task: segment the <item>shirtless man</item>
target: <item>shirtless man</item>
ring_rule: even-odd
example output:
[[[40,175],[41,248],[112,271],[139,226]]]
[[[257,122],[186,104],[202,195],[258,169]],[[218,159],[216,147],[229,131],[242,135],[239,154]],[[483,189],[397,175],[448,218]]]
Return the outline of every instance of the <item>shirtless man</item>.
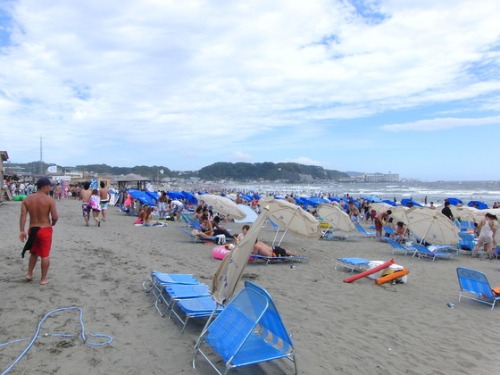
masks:
[[[19,239],[23,242],[28,238],[28,234],[33,238],[30,248],[30,255],[28,271],[26,278],[27,281],[32,281],[33,277],[33,271],[40,256],[41,259],[41,276],[40,285],[48,284],[47,275],[50,263],[49,254],[51,249],[53,228],[58,219],[58,216],[54,199],[49,196],[51,188],[51,183],[48,178],[42,177],[37,182],[37,192],[24,199],[21,206],[20,223],[20,232]],[[29,213],[29,229],[28,233],[25,231],[26,218]]]
[[[83,187],[84,188],[80,190],[80,199],[82,202],[82,213],[85,221],[85,225],[89,227],[89,221],[91,208],[88,202],[92,193],[90,189],[90,183],[88,182],[84,182]]]
[[[106,216],[109,203],[109,189],[106,185],[106,181],[101,181],[100,184],[100,188],[99,192],[101,209],[102,219],[103,222],[107,221],[106,220]]]
[[[287,251],[279,246],[276,246],[272,247],[268,245],[261,241],[256,241],[253,248],[252,253],[252,254],[256,254],[261,255],[268,257],[289,256],[295,256],[298,254],[291,253]]]

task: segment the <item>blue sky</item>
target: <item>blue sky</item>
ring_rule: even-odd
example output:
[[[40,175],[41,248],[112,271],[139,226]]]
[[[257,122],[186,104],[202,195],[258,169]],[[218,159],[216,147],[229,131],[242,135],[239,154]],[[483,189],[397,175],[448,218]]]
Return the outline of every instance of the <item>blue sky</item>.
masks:
[[[173,170],[196,170],[215,162],[296,162],[345,171],[399,173],[401,177],[425,180],[500,180],[497,158],[500,140],[500,2],[496,0],[464,0],[366,0],[338,1],[250,0],[245,2],[196,0],[120,0],[96,1],[0,0],[0,150],[7,151],[12,162],[39,161],[41,136],[44,161],[65,166],[100,163],[116,166],[163,165]]]

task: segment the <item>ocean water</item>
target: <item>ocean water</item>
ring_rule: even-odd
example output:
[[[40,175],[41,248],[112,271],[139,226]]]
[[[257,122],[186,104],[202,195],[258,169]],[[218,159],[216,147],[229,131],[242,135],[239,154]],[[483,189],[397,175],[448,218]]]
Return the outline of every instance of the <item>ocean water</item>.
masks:
[[[398,202],[405,198],[411,198],[416,201],[424,203],[427,198],[427,204],[442,205],[445,199],[451,197],[461,199],[465,205],[472,200],[485,202],[490,207],[496,202],[500,202],[500,181],[440,181],[436,182],[407,181],[403,182],[379,183],[341,183],[319,184],[261,184],[257,183],[251,184],[225,184],[223,189],[241,192],[257,192],[262,194],[283,195],[290,194],[302,196],[343,196],[347,194],[355,199],[374,195],[384,199],[394,199]]]

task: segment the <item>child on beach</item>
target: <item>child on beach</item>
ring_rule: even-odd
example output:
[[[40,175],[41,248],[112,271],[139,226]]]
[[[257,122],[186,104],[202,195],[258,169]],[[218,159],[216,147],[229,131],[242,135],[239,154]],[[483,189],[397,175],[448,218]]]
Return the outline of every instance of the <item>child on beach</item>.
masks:
[[[101,213],[100,198],[99,193],[97,189],[93,189],[90,198],[88,202],[89,205],[92,210],[93,219],[95,220],[96,224],[96,226],[100,227],[100,222],[99,217],[100,211]]]

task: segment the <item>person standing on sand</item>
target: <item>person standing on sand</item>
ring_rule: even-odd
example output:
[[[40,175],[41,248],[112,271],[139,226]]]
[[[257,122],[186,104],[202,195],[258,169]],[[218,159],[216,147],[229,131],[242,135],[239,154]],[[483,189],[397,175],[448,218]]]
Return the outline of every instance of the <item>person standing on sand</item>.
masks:
[[[107,186],[105,181],[101,181],[100,184],[99,197],[100,195],[100,204],[101,208],[102,220],[104,223],[106,220],[106,216],[109,203],[109,189]]]
[[[48,195],[51,189],[51,183],[48,178],[42,177],[37,182],[37,192],[24,199],[21,206],[20,223],[20,233],[19,237],[22,243],[28,238],[26,245],[23,251],[30,250],[30,256],[28,270],[26,277],[27,281],[33,281],[33,271],[40,256],[41,259],[41,276],[40,285],[48,284],[47,275],[50,264],[49,254],[51,249],[53,229],[52,226],[54,226],[58,220],[58,216],[54,199]],[[29,213],[29,229],[27,234],[25,230],[26,220]]]
[[[85,225],[89,227],[89,221],[91,208],[88,202],[92,193],[90,189],[90,183],[88,182],[84,182],[82,191],[81,189],[80,192],[80,199],[82,202],[82,213],[85,221]]]

